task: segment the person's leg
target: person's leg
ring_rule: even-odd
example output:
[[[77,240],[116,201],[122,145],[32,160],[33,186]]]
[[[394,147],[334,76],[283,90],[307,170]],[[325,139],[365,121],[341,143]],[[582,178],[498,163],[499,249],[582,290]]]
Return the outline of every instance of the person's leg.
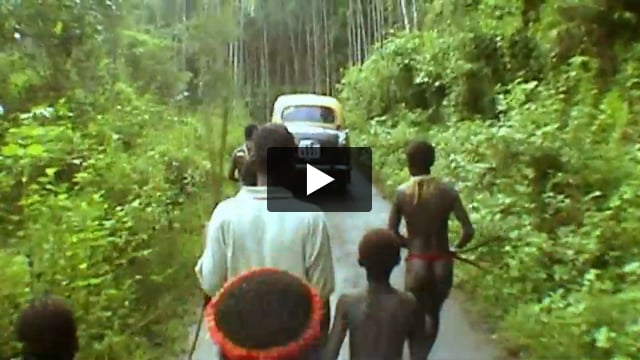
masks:
[[[437,307],[436,289],[434,281],[433,271],[429,269],[429,264],[421,260],[414,260],[407,264],[405,280],[405,290],[413,294],[417,301],[418,305],[425,317],[426,332],[428,335],[428,351],[430,352],[436,340],[437,336],[439,322],[438,313],[433,310]]]
[[[426,317],[427,334],[429,335],[428,346],[427,344],[428,353],[430,353],[437,339],[439,331],[440,318],[438,309],[439,307],[439,303],[437,293],[437,289],[433,275],[431,274],[427,276],[418,301],[424,312]]]
[[[431,329],[433,333],[433,340],[434,344],[439,332],[440,318],[440,314],[444,303],[448,297],[452,288],[453,282],[453,263],[450,261],[439,261],[432,265],[433,271],[431,281],[432,279],[432,291],[426,295],[430,297],[428,315],[432,319]],[[432,342],[430,346],[434,346]]]

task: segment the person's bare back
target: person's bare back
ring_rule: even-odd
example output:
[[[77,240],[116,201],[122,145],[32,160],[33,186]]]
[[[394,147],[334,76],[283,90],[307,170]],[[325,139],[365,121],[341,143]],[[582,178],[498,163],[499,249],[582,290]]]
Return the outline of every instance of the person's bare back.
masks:
[[[350,359],[355,360],[398,360],[402,359],[404,344],[407,340],[415,342],[412,347],[416,349],[416,341],[424,343],[424,339],[419,340],[420,334],[424,332],[424,316],[421,316],[415,299],[411,294],[399,291],[390,287],[370,287],[369,289],[357,293],[341,295],[336,306],[335,329],[343,334],[349,333],[350,339],[349,345]],[[337,354],[334,350],[327,350],[328,359],[336,359],[341,348],[330,341],[328,349],[332,347],[337,348]],[[413,350],[412,359],[426,359],[426,353],[421,358],[418,350]]]
[[[457,247],[462,248],[473,238],[474,230],[460,197],[454,186],[436,177],[431,175],[431,168],[435,160],[435,149],[431,144],[421,141],[411,143],[406,153],[409,170],[412,176],[411,180],[399,187],[389,217],[388,228],[400,237],[399,226],[404,217],[408,235],[404,238],[404,244],[408,249],[405,283],[405,289],[414,295],[421,309],[429,318],[430,350],[435,342],[439,328],[439,316],[443,303],[447,298],[453,285],[453,252],[450,248],[448,233],[449,218],[453,214],[462,226],[463,232]]]
[[[399,223],[399,217],[403,216],[405,220],[408,241],[406,245],[411,253],[422,253],[435,251],[448,252],[450,247],[448,236],[448,221],[452,213],[464,215],[462,205],[458,194],[453,186],[433,176],[416,176],[398,188],[396,199],[394,205],[396,211],[391,213],[397,218],[390,221]]]
[[[350,360],[402,360],[404,344],[408,340],[412,360],[423,360],[427,358],[427,345],[428,341],[425,328],[425,319],[414,296],[409,293],[396,290],[390,284],[388,280],[393,267],[399,262],[399,247],[395,235],[389,230],[374,230],[366,234],[360,246],[360,265],[366,268],[369,285],[367,289],[357,292],[341,295],[336,305],[334,321],[325,352],[325,360],[334,360],[338,358],[343,341],[348,333],[350,337]]]

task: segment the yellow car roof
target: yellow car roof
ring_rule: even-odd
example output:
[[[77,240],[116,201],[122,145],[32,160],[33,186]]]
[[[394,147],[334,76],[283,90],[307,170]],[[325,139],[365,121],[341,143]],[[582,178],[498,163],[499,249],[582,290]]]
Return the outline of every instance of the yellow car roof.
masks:
[[[283,107],[289,105],[299,105],[322,106],[326,106],[338,110],[342,108],[339,102],[336,98],[329,96],[314,94],[308,93],[310,94],[288,94],[279,96],[275,102],[274,106],[279,107]]]

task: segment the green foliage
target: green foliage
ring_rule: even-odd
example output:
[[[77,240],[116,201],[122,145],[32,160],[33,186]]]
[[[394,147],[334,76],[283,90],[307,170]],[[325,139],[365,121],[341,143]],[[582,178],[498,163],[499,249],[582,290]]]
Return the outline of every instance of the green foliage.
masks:
[[[161,31],[149,32],[130,17],[131,3],[115,1],[51,2],[3,2],[0,8],[1,27],[0,58],[0,81],[8,86],[0,87],[0,234],[0,262],[4,265],[0,277],[0,354],[13,354],[19,349],[11,330],[18,313],[32,298],[48,292],[68,298],[78,319],[82,359],[156,359],[179,355],[186,335],[184,316],[192,313],[198,287],[193,274],[194,261],[201,249],[202,226],[213,205],[221,149],[226,154],[242,134],[233,132],[225,150],[220,148],[221,113],[211,110],[220,103],[212,96],[207,107],[199,111],[175,99],[186,87],[190,75],[182,66],[180,47]],[[214,40],[199,46],[211,49],[224,48]],[[221,67],[216,74],[221,78],[225,75]],[[215,81],[209,73],[207,81]]]
[[[348,70],[341,87],[341,97],[346,105],[356,144],[374,146],[374,168],[379,170],[377,176],[389,193],[409,176],[403,166],[402,150],[407,141],[418,136],[433,141],[438,149],[437,171],[456,180],[477,227],[477,242],[491,241],[472,255],[491,266],[490,273],[460,265],[459,285],[482,304],[497,327],[498,335],[512,353],[533,359],[634,359],[640,351],[637,341],[640,329],[640,298],[637,235],[640,204],[640,138],[639,75],[640,45],[629,45],[623,36],[617,53],[618,69],[603,82],[602,59],[595,55],[573,53],[566,60],[547,65],[545,54],[557,53],[560,42],[540,30],[564,30],[557,4],[547,3],[541,8],[539,21],[530,24],[528,29],[512,26],[520,11],[506,12],[502,19],[484,23],[491,0],[466,13],[467,20],[448,30],[442,24],[423,32],[391,39],[362,66]],[[416,82],[402,87],[390,86],[402,61],[411,61],[418,74],[414,78],[437,78],[447,84],[448,92],[438,125],[428,120],[432,110],[412,109],[386,94],[389,88],[396,93],[410,93]],[[496,112],[478,110],[477,104],[493,104]],[[444,2],[434,2],[433,9],[444,8]],[[469,71],[477,71],[484,76],[471,77]]]

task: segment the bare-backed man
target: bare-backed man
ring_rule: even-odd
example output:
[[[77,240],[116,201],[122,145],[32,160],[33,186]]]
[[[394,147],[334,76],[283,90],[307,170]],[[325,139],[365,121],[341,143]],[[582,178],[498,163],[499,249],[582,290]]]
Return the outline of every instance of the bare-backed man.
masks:
[[[231,161],[227,177],[230,180],[239,182],[244,185],[255,186],[257,181],[252,159],[253,155],[254,138],[259,128],[257,124],[250,124],[245,127],[244,132],[245,141],[244,144],[235,149],[232,154]]]
[[[406,150],[408,169],[412,178],[398,188],[389,218],[389,228],[398,235],[401,221],[404,217],[407,233],[404,242],[409,251],[406,267],[405,289],[414,295],[424,313],[428,316],[427,329],[430,336],[429,352],[435,342],[439,328],[440,311],[453,286],[453,258],[448,236],[448,222],[452,213],[461,225],[463,230],[462,235],[455,248],[461,249],[470,242],[474,234],[474,229],[459,194],[453,185],[431,174],[431,169],[435,161],[435,148],[426,141],[415,141],[410,143]]]

